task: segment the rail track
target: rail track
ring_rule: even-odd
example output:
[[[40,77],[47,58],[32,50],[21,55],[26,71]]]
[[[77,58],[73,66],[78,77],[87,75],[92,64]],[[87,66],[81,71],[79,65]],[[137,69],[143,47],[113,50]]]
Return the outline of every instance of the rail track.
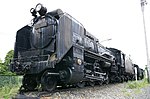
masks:
[[[56,98],[65,99],[63,98],[59,98],[62,97],[68,97],[72,98],[74,97],[75,99],[75,96],[85,96],[90,93],[90,94],[94,94],[95,91],[100,91],[101,89],[101,91],[106,89],[111,88],[114,86],[118,85],[118,83],[114,83],[116,84],[108,84],[110,85],[103,84],[102,86],[98,85],[93,86],[95,87],[89,86],[87,86],[83,88],[80,88],[72,86],[66,87],[67,88],[58,87],[53,91],[52,92],[48,92],[40,90],[28,91],[29,92],[23,91],[22,91],[18,94],[12,99],[27,99],[25,98],[30,99],[51,99]]]

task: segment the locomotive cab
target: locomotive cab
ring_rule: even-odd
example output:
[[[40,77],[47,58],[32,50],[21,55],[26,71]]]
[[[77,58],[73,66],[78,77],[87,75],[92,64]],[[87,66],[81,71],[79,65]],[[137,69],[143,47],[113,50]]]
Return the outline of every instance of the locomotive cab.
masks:
[[[116,65],[118,69],[117,71],[116,69],[116,78],[118,75],[118,79],[119,78],[121,82],[130,80],[134,80],[135,78],[134,66],[132,60],[120,50],[113,48],[108,48],[112,53],[115,57],[116,59]]]

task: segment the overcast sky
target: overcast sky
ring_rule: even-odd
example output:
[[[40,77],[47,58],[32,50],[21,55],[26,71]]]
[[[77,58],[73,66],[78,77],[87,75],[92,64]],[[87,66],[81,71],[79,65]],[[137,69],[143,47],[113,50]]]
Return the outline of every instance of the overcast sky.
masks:
[[[141,8],[140,4],[140,0],[73,0],[23,0],[2,0],[4,1],[0,1],[0,58],[3,60],[5,56],[8,51],[14,48],[14,46],[16,31],[27,24],[29,24],[32,18],[32,17],[29,11],[31,7],[35,7],[37,3],[42,3],[46,8],[47,6],[48,11],[51,11],[59,8],[68,13],[84,25],[84,26],[87,30],[88,31],[99,39],[99,41],[102,41],[106,39],[112,39],[111,41],[107,41],[102,43],[104,46],[117,48],[121,50],[128,55],[131,55],[131,57],[134,63],[139,64],[139,66],[143,68],[147,64],[146,57],[145,44],[144,37],[143,22]],[[150,50],[150,0],[147,0],[148,4],[145,8],[145,17],[149,48]]]

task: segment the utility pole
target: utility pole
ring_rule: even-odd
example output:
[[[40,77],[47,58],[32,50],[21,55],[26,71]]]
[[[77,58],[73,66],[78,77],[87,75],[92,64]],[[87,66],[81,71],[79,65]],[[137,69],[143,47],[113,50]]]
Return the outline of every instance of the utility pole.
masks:
[[[147,3],[146,0],[141,0],[141,7],[143,18],[143,24],[144,28],[145,42],[146,51],[147,59],[147,71],[148,81],[150,84],[150,64],[149,59],[148,46],[147,39],[146,28],[145,23],[144,10],[144,6],[148,4]]]

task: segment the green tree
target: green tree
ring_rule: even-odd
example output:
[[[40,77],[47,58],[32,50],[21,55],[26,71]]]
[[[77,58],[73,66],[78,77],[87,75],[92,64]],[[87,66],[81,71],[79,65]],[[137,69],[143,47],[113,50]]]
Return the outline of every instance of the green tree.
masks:
[[[6,67],[0,58],[0,74],[4,74],[6,71]]]
[[[10,50],[6,55],[4,63],[5,66],[8,66],[10,63],[11,59],[13,59],[14,51],[12,50]]]
[[[3,63],[1,59],[0,61],[0,75],[15,75],[9,71],[9,65],[11,61],[11,60],[13,57],[14,51],[12,50],[10,50],[6,55],[4,63]]]

